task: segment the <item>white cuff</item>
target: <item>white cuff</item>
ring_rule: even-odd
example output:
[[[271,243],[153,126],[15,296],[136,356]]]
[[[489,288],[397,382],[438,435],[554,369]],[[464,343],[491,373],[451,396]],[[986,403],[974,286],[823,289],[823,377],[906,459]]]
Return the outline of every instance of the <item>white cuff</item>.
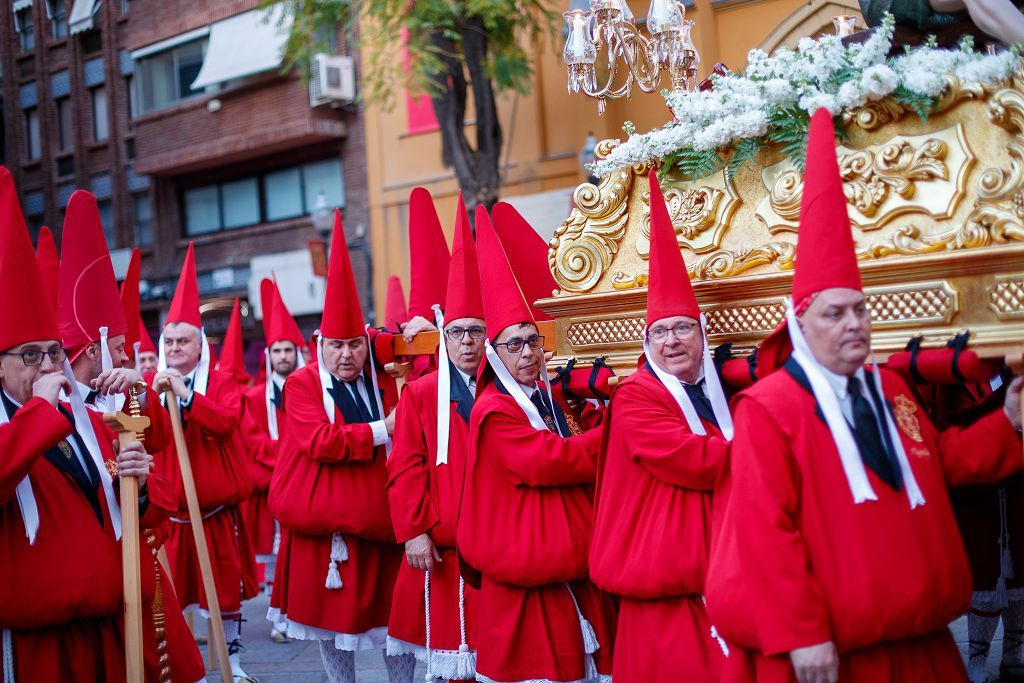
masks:
[[[384,445],[390,442],[391,438],[387,431],[387,430],[384,420],[380,420],[368,423],[372,431],[373,437],[373,445],[376,446]]]

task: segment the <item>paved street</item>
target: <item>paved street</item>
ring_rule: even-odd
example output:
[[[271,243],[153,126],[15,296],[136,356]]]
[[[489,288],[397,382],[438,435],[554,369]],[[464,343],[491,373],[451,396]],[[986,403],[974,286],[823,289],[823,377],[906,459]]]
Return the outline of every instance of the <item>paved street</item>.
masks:
[[[245,603],[243,611],[246,620],[242,626],[242,639],[246,649],[242,659],[243,666],[249,674],[259,679],[260,683],[327,683],[327,678],[324,672],[317,642],[296,641],[286,644],[274,643],[270,638],[270,622],[265,619],[270,597],[262,594],[255,599]],[[364,652],[356,654],[357,683],[386,683],[388,679],[381,652]],[[421,683],[425,672],[421,664],[414,677],[414,683]],[[218,674],[214,673],[207,678],[212,683],[219,680]],[[202,655],[207,658],[207,647],[201,646]]]
[[[269,637],[270,629],[265,617],[270,597],[261,594],[258,598],[248,602],[244,608],[245,621],[242,627],[243,641],[247,649],[242,661],[247,671],[264,683],[326,683],[327,679],[324,673],[317,644],[303,641],[281,644],[274,643]],[[387,676],[381,654],[377,652],[363,652],[356,655],[357,680],[361,683],[387,683]],[[950,625],[962,654],[967,652],[967,635],[966,618],[962,618]],[[1000,626],[990,652],[989,669],[993,678],[997,675],[1001,646],[1002,630]],[[424,671],[420,664],[414,677],[414,683],[422,682]],[[212,683],[219,680],[215,672],[207,679]],[[201,650],[206,658],[206,647],[202,645]]]

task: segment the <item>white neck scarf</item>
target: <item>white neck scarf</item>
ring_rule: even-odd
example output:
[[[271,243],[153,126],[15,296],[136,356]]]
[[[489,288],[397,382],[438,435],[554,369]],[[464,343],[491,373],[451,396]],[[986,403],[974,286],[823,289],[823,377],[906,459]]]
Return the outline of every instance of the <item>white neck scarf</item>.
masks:
[[[204,329],[200,329],[201,354],[195,373],[195,380],[192,387],[193,391],[205,396],[208,386],[210,367],[210,353],[206,335]],[[157,371],[159,372],[167,369],[167,366],[164,343],[164,335],[161,333],[158,344],[159,348],[158,363]],[[161,402],[166,406],[165,394],[161,392]]]
[[[514,379],[500,358],[489,340],[485,340],[485,355],[488,363],[498,379],[528,418],[529,422],[537,430],[547,432],[548,428],[536,406],[530,399],[516,379]],[[549,380],[547,376],[546,363],[542,352],[540,379],[544,386],[551,405],[554,405]]]
[[[734,430],[731,415],[707,341],[706,316],[702,313],[699,318],[703,342],[703,357],[702,364],[705,381],[707,385],[709,398],[719,429],[726,440],[732,441]],[[691,432],[697,435],[706,435],[706,431],[693,405],[680,380],[663,369],[656,363],[651,354],[649,344],[645,337],[643,346],[647,361],[657,377],[668,390],[675,400],[683,415]]]
[[[267,380],[265,387],[265,402],[267,410],[268,419],[268,432],[272,440],[277,441],[279,436],[276,411],[276,407],[273,402],[274,383],[273,378],[276,373],[272,370],[272,366],[270,358],[270,350],[269,346],[265,350],[265,372]],[[300,368],[305,366],[305,361],[298,346],[296,346],[296,369]]]
[[[871,485],[850,427],[843,415],[838,397],[829,384],[820,365],[813,355],[802,332],[791,301],[787,299],[787,325],[793,348],[792,356],[806,374],[814,396],[821,409],[836,446],[855,504],[878,499]],[[917,483],[905,452],[901,438],[891,414],[885,404],[880,375],[876,367],[872,377],[878,394],[883,400],[880,409],[883,414],[901,471],[911,510],[925,503],[925,499]],[[872,354],[872,366],[876,365]]]
[[[437,451],[435,465],[447,464],[448,459],[450,424],[450,369],[444,330],[444,316],[439,305],[432,305],[434,311],[437,328],[439,332],[438,355],[437,425]]]
[[[326,414],[331,424],[335,424],[335,402],[327,389],[333,385],[332,376],[325,366],[323,358],[322,336],[318,330],[314,333],[317,337],[317,363],[322,392],[322,398]],[[370,384],[367,388],[368,393],[372,393],[372,398],[376,400],[376,404],[381,421],[385,417],[376,375],[376,368],[368,332],[364,332],[367,344],[368,360],[370,367]],[[390,457],[392,446],[392,441],[390,436],[384,445],[386,457]]]

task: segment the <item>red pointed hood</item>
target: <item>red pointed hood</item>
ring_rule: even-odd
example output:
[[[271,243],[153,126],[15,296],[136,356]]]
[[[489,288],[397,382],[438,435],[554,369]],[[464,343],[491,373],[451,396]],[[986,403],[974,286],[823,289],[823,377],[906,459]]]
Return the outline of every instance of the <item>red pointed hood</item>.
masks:
[[[811,118],[807,149],[793,285],[793,303],[798,305],[809,296],[825,289],[838,288],[862,289],[861,281],[846,201],[837,162],[833,121],[827,110],[819,109]]]
[[[836,156],[833,121],[827,110],[819,109],[811,118],[807,147],[804,181],[792,292],[794,305],[798,314],[802,313],[812,295],[830,288],[862,289],[852,232]],[[792,352],[792,344],[787,324],[784,320],[761,344],[758,351],[756,373],[759,378],[767,376],[783,365]]]
[[[242,326],[238,298],[235,297],[228,325],[221,348],[220,358],[215,369],[221,372],[230,375],[239,383],[248,383],[249,376],[245,369]]]
[[[409,317],[421,316],[433,321],[432,306],[436,304],[444,307],[446,288],[450,265],[450,254],[440,222],[430,193],[425,188],[417,187],[410,194],[409,215],[410,290],[409,292]]]
[[[177,286],[165,323],[187,323],[201,329],[202,323],[199,308],[200,304],[194,252],[194,244],[190,241]]]
[[[37,240],[36,257],[45,290],[52,303],[53,310],[56,315],[58,305],[59,271],[59,257],[52,231],[47,226],[42,226]]]
[[[127,325],[125,350],[130,361],[134,362],[134,344],[140,341],[140,295],[139,286],[140,280],[141,256],[139,248],[134,248],[131,255],[125,278],[122,282],[120,290],[120,298],[122,307]]]
[[[675,316],[687,316],[699,320],[700,310],[685,265],[659,182],[656,171],[652,169],[649,173],[650,191],[650,243],[649,276],[646,319],[648,328],[659,320]]]
[[[486,210],[482,205],[478,205],[476,212],[477,251],[479,260],[480,286],[483,297],[484,317],[487,322],[487,337],[492,341],[507,327],[520,323],[536,323],[535,319],[519,285],[505,252]]]
[[[279,341],[291,341],[298,349],[305,348],[306,341],[300,329],[288,310],[280,294],[279,289],[274,281],[265,278],[261,283],[261,303],[263,311],[263,320],[265,339],[268,347]]]
[[[13,179],[5,167],[0,166],[0,351],[9,349],[29,341],[60,340],[59,331],[50,300],[46,293],[27,229],[19,206]]]
[[[472,231],[463,199],[460,191],[458,201],[453,246],[452,261],[447,284],[445,319],[447,321],[463,318],[484,318],[484,308],[481,291],[478,258]],[[482,212],[486,221],[486,211]]]
[[[140,316],[139,321],[139,338],[140,344],[139,353],[152,353],[157,354],[158,352],[154,344],[144,323]]]
[[[541,299],[550,298],[558,286],[548,266],[548,245],[512,205],[499,201],[492,209],[494,225],[516,277],[520,284],[536,320],[551,320],[551,317],[535,306],[534,302]]]
[[[401,280],[398,276],[393,275],[389,277],[386,296],[385,307],[385,328],[391,330],[399,330],[402,323],[408,322],[409,317]]]
[[[63,344],[66,348],[77,349],[100,339],[100,327],[107,327],[109,337],[125,334],[127,327],[95,197],[89,192],[77,190],[72,195],[67,206],[62,238],[61,263],[58,297],[58,321]]]
[[[340,213],[336,209],[324,306],[320,328],[321,336],[325,338],[346,339],[362,336],[365,332],[363,316],[345,239]]]

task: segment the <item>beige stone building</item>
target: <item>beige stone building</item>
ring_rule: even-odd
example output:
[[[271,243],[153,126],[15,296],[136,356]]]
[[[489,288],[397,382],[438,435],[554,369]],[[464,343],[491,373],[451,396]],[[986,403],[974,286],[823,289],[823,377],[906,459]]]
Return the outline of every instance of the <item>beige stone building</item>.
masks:
[[[636,93],[631,100],[611,101],[605,114],[599,118],[595,101],[581,94],[569,95],[566,88],[566,72],[561,59],[562,45],[546,41],[533,45],[534,81],[529,96],[504,95],[499,98],[499,111],[506,141],[502,198],[516,205],[546,239],[569,213],[573,188],[586,179],[578,156],[590,131],[599,139],[620,137],[623,122],[630,120],[642,131],[664,123],[669,114],[660,95]],[[418,184],[431,190],[445,229],[451,236],[458,185],[453,172],[442,165],[440,137],[428,102],[403,95],[390,112],[371,107],[365,113],[365,136],[375,288],[378,319],[382,319],[387,276],[397,273],[408,286],[407,212],[409,191]],[[748,51],[756,47],[769,51],[783,45],[794,45],[801,36],[832,32],[832,16],[859,13],[857,2],[846,0],[687,0],[687,17],[696,21],[693,38],[701,56],[701,78],[719,62],[735,70],[744,68]],[[631,0],[629,4],[638,19],[647,15],[647,1]]]

